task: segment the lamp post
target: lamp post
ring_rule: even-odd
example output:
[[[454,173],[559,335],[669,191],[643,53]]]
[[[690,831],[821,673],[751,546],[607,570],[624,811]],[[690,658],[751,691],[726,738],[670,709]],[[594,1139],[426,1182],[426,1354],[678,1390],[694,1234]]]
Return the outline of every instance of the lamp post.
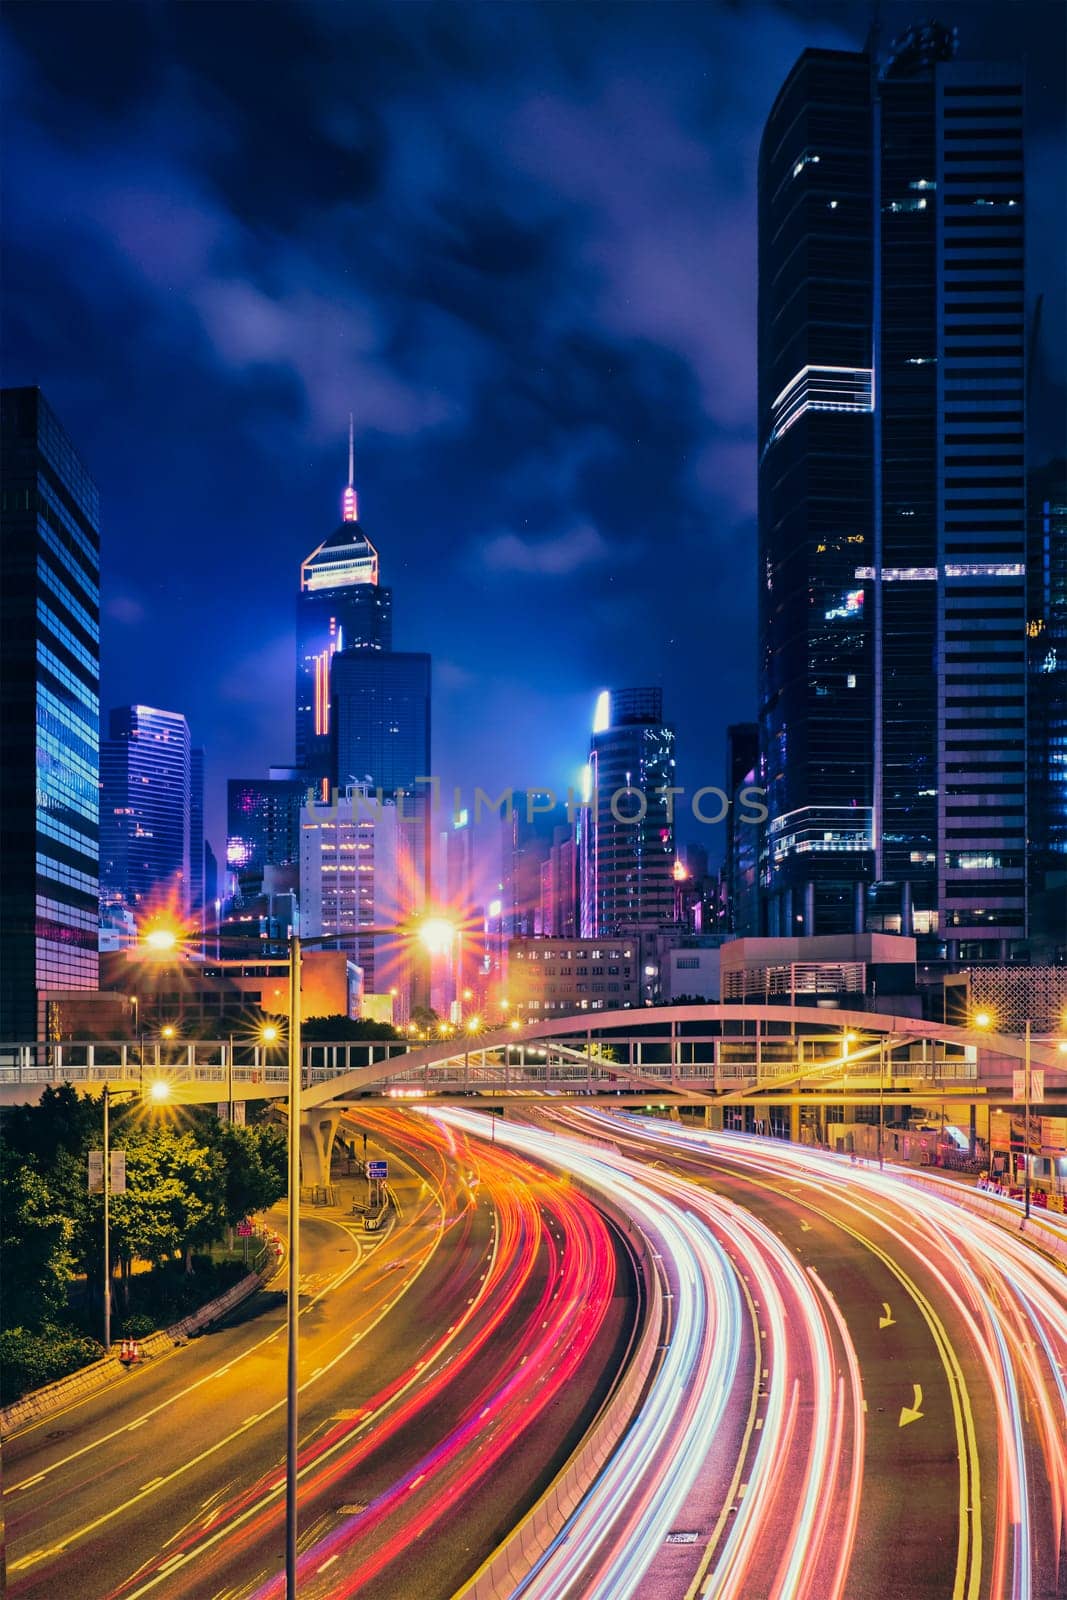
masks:
[[[103,1255],[104,1271],[103,1342],[105,1353],[111,1353],[111,1270],[110,1247],[110,1207],[111,1185],[110,1160],[110,1106],[112,1099],[129,1097],[140,1098],[142,1091],[132,1089],[112,1091],[109,1083],[105,1082],[103,1090],[103,1144],[102,1181],[104,1224],[104,1242]],[[169,1094],[169,1085],[162,1079],[152,1085],[152,1096],[157,1102],[166,1099]]]
[[[1030,1217],[1031,1203],[1030,1154],[1031,1086],[1031,1021],[1028,1017],[1025,1022],[1024,1087],[1024,1219]]]

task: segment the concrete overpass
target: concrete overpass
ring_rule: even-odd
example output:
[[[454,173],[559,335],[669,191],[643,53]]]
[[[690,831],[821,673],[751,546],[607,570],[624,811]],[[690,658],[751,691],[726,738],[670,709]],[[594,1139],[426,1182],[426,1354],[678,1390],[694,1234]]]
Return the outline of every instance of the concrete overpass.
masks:
[[[965,1106],[1018,1104],[1014,1075],[1024,1066],[1024,1042],[1015,1036],[979,1032],[894,1014],[811,1007],[701,1004],[606,1012],[548,1020],[460,1039],[442,1039],[413,1049],[403,1042],[308,1043],[303,1050],[302,1148],[309,1182],[323,1182],[340,1115],[355,1103],[561,1101],[602,1097],[616,1104],[648,1103],[790,1106],[795,1121],[806,1107],[947,1102]],[[287,1096],[285,1050],[216,1042],[172,1042],[147,1046],[143,1062],[137,1044],[125,1041],[88,1043],[0,1045],[0,1105],[36,1099],[46,1085],[71,1082],[87,1091],[147,1088],[156,1079],[166,1079],[173,1103],[202,1103]],[[1032,1045],[1033,1100],[1067,1114],[1067,1058],[1052,1040]]]

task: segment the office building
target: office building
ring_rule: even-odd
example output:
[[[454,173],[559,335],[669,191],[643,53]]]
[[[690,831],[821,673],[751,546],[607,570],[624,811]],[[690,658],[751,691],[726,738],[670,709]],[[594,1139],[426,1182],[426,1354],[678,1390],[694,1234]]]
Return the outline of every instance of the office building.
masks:
[[[432,795],[427,781],[433,772],[430,763],[430,656],[418,653],[374,652],[347,649],[334,657],[331,670],[335,773],[338,792],[365,785],[396,805],[407,856],[419,865],[424,886],[430,884]]]
[[[622,936],[588,940],[563,938],[519,938],[508,941],[508,989],[509,1015],[523,1023],[588,1012],[628,1008],[642,1004],[638,948],[635,940]]]
[[[65,431],[37,388],[6,389],[0,398],[3,485],[0,509],[0,708],[3,717],[0,759],[0,1039],[28,1041],[38,1037],[44,1026],[39,999],[47,990],[95,990],[98,977],[99,666],[99,509],[97,489]]]
[[[765,128],[759,168],[760,758],[769,811],[759,862],[764,931],[773,935],[840,933],[868,929],[924,936],[952,956],[1006,952],[1025,936],[1025,582],[1022,94],[1018,70],[957,60],[955,35],[931,23],[908,31],[884,56],[823,50],[805,51],[778,96]]]
[[[300,812],[308,796],[309,782],[289,769],[271,769],[271,775],[264,779],[229,779],[227,786],[227,866],[231,879],[231,895],[239,903],[262,894],[266,868],[296,868],[299,863],[300,841]]]
[[[569,824],[561,824],[554,827],[553,838],[547,859],[541,864],[541,900],[539,926],[533,931],[544,936],[576,938],[578,933],[578,878],[577,843],[574,828]]]
[[[327,802],[309,802],[300,813],[300,932],[308,938],[323,934],[340,935],[339,947],[346,950],[362,969],[366,993],[396,994],[396,1014],[406,1016],[409,1008],[412,965],[418,953],[401,930],[410,925],[424,906],[423,880],[409,848],[409,829],[395,803],[380,803],[367,787],[351,788]],[[371,933],[372,928],[398,931]]]
[[[192,747],[190,755],[190,911],[201,928],[212,915],[210,910],[205,914],[206,892],[205,886],[206,844],[204,829],[205,754],[203,747]]]
[[[579,814],[581,933],[583,938],[617,933],[620,929],[671,922],[675,898],[673,801],[665,791],[675,785],[674,730],[662,721],[662,692],[658,687],[604,691],[597,700],[587,771],[587,808]]]
[[[184,714],[148,706],[136,705],[114,708],[109,717],[109,737],[101,742],[100,843],[100,895],[102,903],[121,903],[138,915],[165,906],[183,921],[190,913],[191,753],[189,730]]]
[[[529,937],[542,933],[542,870],[549,859],[557,829],[566,826],[566,805],[555,803],[553,796],[545,791],[514,791],[501,819],[501,890],[503,923],[509,937]]]
[[[759,932],[758,893],[758,860],[759,838],[758,825],[747,819],[752,811],[742,801],[742,790],[758,786],[759,752],[759,727],[755,722],[727,726],[726,789],[730,802],[725,821],[724,868],[726,891],[726,932]]]
[[[1028,676],[1028,849],[1030,928],[1032,941],[1055,960],[1067,960],[1067,461],[1059,459],[1031,472],[1028,485],[1027,640]]]
[[[391,591],[379,584],[379,557],[358,519],[358,502],[355,488],[352,430],[350,421],[348,482],[342,498],[342,522],[301,564],[297,614],[296,721],[296,766],[326,800],[334,778],[331,718],[332,702],[331,667],[334,656],[341,651],[390,651],[392,644]]]

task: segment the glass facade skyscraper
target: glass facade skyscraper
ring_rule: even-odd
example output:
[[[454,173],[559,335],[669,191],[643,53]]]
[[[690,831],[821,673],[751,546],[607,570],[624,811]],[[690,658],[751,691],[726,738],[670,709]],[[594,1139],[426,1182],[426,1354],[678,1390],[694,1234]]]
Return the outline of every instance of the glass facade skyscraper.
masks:
[[[229,779],[227,787],[227,867],[232,875],[238,899],[261,893],[265,867],[297,867],[300,857],[300,811],[308,797],[308,784],[304,778],[271,776],[265,779]]]
[[[350,437],[349,480],[343,496],[343,522],[302,562],[297,610],[296,723],[296,766],[308,776],[309,783],[326,799],[332,778],[331,667],[334,656],[343,650],[390,651],[392,646],[391,590],[379,585],[379,556],[359,522]]]
[[[1061,458],[1031,472],[1029,483],[1028,592],[1028,834],[1029,894],[1032,934],[1064,957],[1067,945],[1067,461]]]
[[[769,813],[759,861],[765,932],[779,934],[884,930],[925,935],[954,955],[1004,955],[1025,933],[1025,584],[1022,90],[1016,70],[958,61],[954,35],[931,23],[908,31],[886,54],[805,51],[781,91],[766,125],[760,156],[760,757]]]
[[[4,390],[0,399],[3,484],[0,523],[0,667],[2,726],[0,757],[0,1038],[33,1040],[41,1027],[37,995],[45,990],[96,989],[98,980],[99,634],[99,509],[97,489],[57,419],[36,387]]]
[[[603,691],[597,702],[588,766],[589,809],[580,813],[581,935],[586,938],[673,920],[675,898],[673,809],[671,797],[658,793],[675,785],[674,730],[663,723],[662,692],[658,687]]]
[[[124,904],[136,913],[165,904],[181,917],[188,917],[190,906],[191,758],[189,729],[184,714],[136,704],[117,708],[109,716],[109,737],[101,743],[100,893],[103,904]]]

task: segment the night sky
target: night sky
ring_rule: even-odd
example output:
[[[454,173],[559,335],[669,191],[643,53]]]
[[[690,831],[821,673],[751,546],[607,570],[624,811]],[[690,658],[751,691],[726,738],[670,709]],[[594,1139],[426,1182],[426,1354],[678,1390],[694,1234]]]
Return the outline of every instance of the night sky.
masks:
[[[100,485],[103,508],[103,707],[136,700],[184,711],[208,755],[210,837],[222,851],[226,776],[253,776],[292,758],[294,597],[300,561],[339,520],[349,410],[355,414],[360,512],[395,594],[396,647],[433,653],[435,769],[465,788],[576,783],[598,688],[658,681],[679,731],[680,782],[721,784],[725,723],[753,716],[755,697],[755,175],[761,125],[783,78],[804,46],[861,47],[872,10],[868,4],[394,5],[352,4],[8,4],[4,7],[5,383],[40,383]],[[1065,338],[1062,288],[1063,4],[881,5],[885,34],[933,14],[960,27],[962,54],[1028,59],[1031,295],[1046,291],[1038,450],[1061,438]]]

